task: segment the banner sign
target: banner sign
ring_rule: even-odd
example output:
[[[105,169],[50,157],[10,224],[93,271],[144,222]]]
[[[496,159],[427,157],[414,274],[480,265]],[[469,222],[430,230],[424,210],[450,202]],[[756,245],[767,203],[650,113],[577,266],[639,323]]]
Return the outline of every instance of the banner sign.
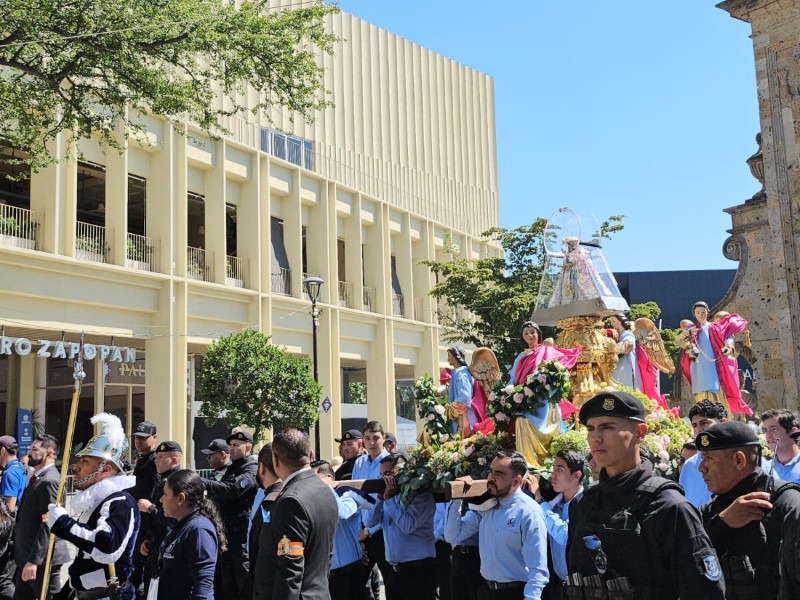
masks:
[[[39,347],[35,349],[35,356],[46,357],[70,359],[75,359],[80,351],[80,342],[51,341],[39,339],[34,342],[26,338],[16,338],[0,336],[0,355],[7,355],[16,354],[20,356],[25,356],[34,352],[34,345]],[[98,357],[103,361],[129,363],[136,362],[136,348],[88,344],[84,344],[83,354],[85,359],[92,360]]]
[[[32,412],[26,409],[18,408],[16,412],[15,437],[18,444],[18,456],[22,456],[28,452],[33,440],[33,423]]]

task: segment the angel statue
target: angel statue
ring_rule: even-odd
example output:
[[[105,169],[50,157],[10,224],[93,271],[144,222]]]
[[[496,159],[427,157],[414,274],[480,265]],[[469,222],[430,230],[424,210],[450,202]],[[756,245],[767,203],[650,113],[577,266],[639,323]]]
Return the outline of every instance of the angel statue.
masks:
[[[730,414],[740,414],[753,415],[753,410],[742,400],[737,364],[733,350],[733,336],[746,330],[747,321],[738,314],[727,314],[712,322],[708,322],[709,308],[707,303],[700,301],[693,304],[692,311],[698,322],[687,325],[677,340],[684,350],[681,360],[681,371],[692,387],[692,391],[695,401],[710,399],[723,403],[727,407]]]
[[[473,352],[472,361],[468,368],[463,349],[451,346],[448,350],[448,361],[452,368],[448,390],[447,416],[451,423],[451,433],[460,433],[463,439],[478,431],[488,434],[493,430],[493,422],[486,417],[487,398],[500,377],[500,368],[494,352],[488,348],[480,348]]]
[[[474,386],[474,380],[467,366],[464,350],[455,346],[447,349],[448,363],[452,369],[447,389],[448,401],[446,408],[446,414],[449,421],[451,433],[464,432],[470,429],[469,417]]]
[[[494,429],[494,423],[492,419],[487,417],[486,412],[488,397],[501,377],[501,373],[498,361],[493,351],[485,347],[474,350],[469,370],[475,380],[469,418],[471,431],[465,437],[477,433],[490,434]]]
[[[566,430],[563,420],[570,413],[578,410],[568,402],[562,402],[558,410],[548,402],[534,413],[527,414],[522,418],[516,419],[514,427],[517,449],[530,465],[543,465],[545,459],[549,457],[549,448],[552,438]],[[527,348],[518,355],[513,364],[510,375],[510,383],[514,385],[525,382],[529,376],[535,372],[541,363],[556,360],[566,369],[573,370],[581,351],[580,345],[570,349],[559,348],[552,345],[542,343],[542,331],[535,322],[529,321],[522,324],[520,336]]]
[[[618,337],[616,348],[619,360],[611,378],[619,383],[642,392],[649,398],[657,402],[660,407],[668,409],[666,400],[659,390],[657,385],[658,371],[669,373],[674,372],[674,366],[667,353],[657,327],[651,319],[644,317],[637,319],[633,324],[623,313],[609,317],[611,325]]]

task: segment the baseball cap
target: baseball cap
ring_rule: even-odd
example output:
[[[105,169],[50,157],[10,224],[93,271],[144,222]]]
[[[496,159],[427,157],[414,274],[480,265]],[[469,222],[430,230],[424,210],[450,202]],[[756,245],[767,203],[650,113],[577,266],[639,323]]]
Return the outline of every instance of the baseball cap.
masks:
[[[396,436],[392,433],[386,433],[385,436],[385,441],[391,442],[395,444],[396,445],[397,444],[397,440]]]
[[[145,437],[149,437],[157,434],[157,428],[155,424],[149,421],[143,421],[137,425],[133,434],[133,436]]]
[[[202,449],[201,453],[208,455],[214,453],[222,451],[226,452],[230,452],[230,447],[224,439],[213,439],[206,449]]]
[[[358,429],[352,429],[345,432],[341,438],[335,438],[336,443],[340,443],[345,441],[356,440],[363,440],[363,435]]]
[[[0,436],[0,447],[8,449],[12,449],[16,450],[18,446],[17,441],[15,438],[9,435]]]

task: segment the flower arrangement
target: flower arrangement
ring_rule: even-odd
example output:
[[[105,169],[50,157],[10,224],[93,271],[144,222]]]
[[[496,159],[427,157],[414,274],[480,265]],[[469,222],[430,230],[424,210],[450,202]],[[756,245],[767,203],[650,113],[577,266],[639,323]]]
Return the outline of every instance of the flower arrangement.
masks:
[[[447,442],[451,436],[448,421],[446,415],[446,406],[447,400],[439,394],[437,387],[431,377],[426,374],[415,382],[413,390],[413,396],[415,400],[419,417],[423,422],[427,434],[425,442],[442,443]]]
[[[507,431],[512,417],[535,412],[547,402],[555,406],[561,401],[569,397],[571,389],[570,373],[555,360],[540,363],[536,371],[532,373],[527,377],[526,381],[516,385],[510,384],[505,385],[499,384],[488,398],[487,414],[495,420],[495,429],[502,432]]]
[[[397,470],[397,482],[400,489],[400,500],[405,503],[418,491],[426,489],[443,489],[447,482],[468,474],[474,479],[485,479],[488,474],[490,464],[497,451],[513,449],[513,440],[507,435],[496,435],[486,436],[478,434],[464,440],[452,440],[428,446],[419,446],[410,452],[407,462]]]

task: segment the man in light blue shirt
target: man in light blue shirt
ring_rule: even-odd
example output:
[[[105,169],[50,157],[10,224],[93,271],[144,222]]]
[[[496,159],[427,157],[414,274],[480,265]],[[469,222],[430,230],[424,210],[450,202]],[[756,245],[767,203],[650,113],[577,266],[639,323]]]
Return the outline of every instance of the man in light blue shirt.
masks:
[[[329,577],[329,587],[331,600],[350,600],[363,597],[363,588],[358,587],[360,582],[359,578],[354,576],[361,568],[362,549],[358,537],[361,526],[361,517],[358,504],[352,496],[355,492],[349,491],[340,496],[335,490],[334,472],[330,464],[321,460],[318,465],[313,467],[320,479],[331,487],[337,502],[338,512],[338,524],[333,542],[333,553],[331,561]]]
[[[700,454],[698,453],[686,460],[680,472],[679,483],[683,487],[686,499],[697,508],[708,502],[711,498],[711,494],[698,468],[701,458]],[[727,421],[728,414],[727,410],[723,404],[709,399],[705,399],[692,405],[689,411],[689,418],[691,422],[693,434],[696,440],[698,435],[715,424]]]
[[[385,547],[385,557],[391,568],[390,578],[384,577],[387,600],[435,600],[437,586],[435,556],[434,526],[435,502],[430,492],[417,493],[406,503],[400,501],[399,492],[394,475],[398,466],[406,459],[394,453],[381,459],[381,471],[386,487],[370,515],[369,526],[382,522]]]
[[[551,485],[557,496],[549,502],[542,502],[540,506],[544,512],[553,567],[549,586],[553,587],[555,595],[559,593],[568,575],[566,556],[566,548],[568,537],[568,524],[569,506],[572,499],[584,492],[581,482],[585,468],[585,456],[576,450],[566,449],[558,452],[554,459]]]
[[[795,439],[800,433],[800,423],[793,412],[784,408],[768,410],[761,414],[762,427],[767,445],[773,452],[773,459],[774,477],[787,482],[800,483],[800,450]]]
[[[549,580],[547,561],[547,531],[543,512],[537,503],[519,488],[527,472],[526,460],[517,452],[499,452],[492,462],[487,481],[487,490],[494,498],[489,502],[493,505],[484,511],[472,510],[463,516],[460,515],[461,502],[455,501],[449,506],[446,527],[446,536],[457,544],[479,531],[479,546],[481,561],[481,574],[485,580],[478,596],[483,600],[540,600],[544,588]],[[461,478],[469,484],[471,478]],[[485,508],[486,503],[479,508]]]

